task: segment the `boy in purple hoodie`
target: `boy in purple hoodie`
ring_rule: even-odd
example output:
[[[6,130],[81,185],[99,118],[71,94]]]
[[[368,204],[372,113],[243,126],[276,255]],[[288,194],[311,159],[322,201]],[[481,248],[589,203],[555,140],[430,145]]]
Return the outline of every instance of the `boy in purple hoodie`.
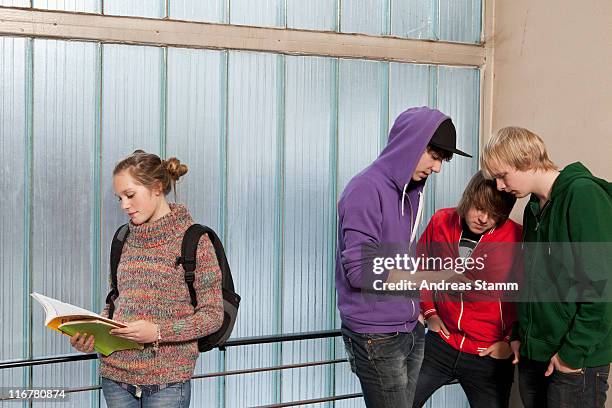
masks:
[[[438,110],[425,107],[407,109],[398,116],[390,132],[387,145],[376,160],[364,170],[351,179],[341,196],[338,205],[338,241],[336,257],[336,285],[338,306],[342,323],[342,334],[352,370],[360,381],[367,407],[411,407],[423,354],[424,327],[419,321],[419,300],[417,295],[387,295],[376,291],[382,282],[398,282],[410,276],[408,272],[396,269],[376,270],[374,263],[375,254],[399,247],[408,255],[412,254],[419,220],[423,211],[423,188],[428,176],[433,172],[439,173],[444,160],[449,161],[454,153],[469,157],[466,153],[456,149],[456,132],[451,119]]]

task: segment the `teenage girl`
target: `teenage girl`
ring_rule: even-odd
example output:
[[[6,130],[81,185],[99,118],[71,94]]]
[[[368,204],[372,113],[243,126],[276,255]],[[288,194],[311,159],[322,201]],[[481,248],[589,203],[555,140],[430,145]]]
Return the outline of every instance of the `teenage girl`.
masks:
[[[168,203],[166,196],[175,186],[176,181],[187,172],[187,167],[174,157],[163,161],[157,155],[138,150],[117,164],[113,172],[113,188],[122,208],[129,217],[129,233],[125,242],[117,272],[118,298],[114,300],[115,308],[113,319],[127,324],[127,328],[113,329],[110,333],[145,345],[143,349],[117,351],[106,357],[100,355],[100,373],[103,392],[108,408],[155,407],[190,407],[190,382],[198,356],[197,339],[219,330],[223,320],[223,310],[221,286],[221,274],[212,244],[207,236],[203,235],[198,244],[194,285],[198,302],[195,310],[192,306],[182,267],[176,267],[176,258],[180,256],[182,239],[185,232],[194,222],[185,205]],[[93,352],[94,337],[77,334],[70,339],[73,347],[82,352]],[[108,316],[108,304],[102,314]]]

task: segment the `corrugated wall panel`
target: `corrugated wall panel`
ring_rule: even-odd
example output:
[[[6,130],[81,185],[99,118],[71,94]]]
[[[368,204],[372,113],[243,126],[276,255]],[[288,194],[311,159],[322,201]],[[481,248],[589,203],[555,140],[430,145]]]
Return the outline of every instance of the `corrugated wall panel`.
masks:
[[[436,8],[434,6],[435,2],[431,0],[397,0],[392,1],[391,14],[391,34],[394,36],[419,39],[431,39],[435,38],[434,31],[436,25],[434,12]]]
[[[60,10],[76,12],[99,13],[101,10],[101,0],[33,0],[33,7],[36,8],[43,9]]]
[[[390,129],[398,115],[410,107],[425,106],[430,105],[430,88],[431,66],[427,65],[408,64],[400,63],[390,63],[389,96],[389,127]]]
[[[299,0],[286,0],[287,14],[287,28],[330,31],[337,31],[338,2],[335,0],[311,0],[307,1]]]
[[[350,33],[362,33],[376,35],[383,35],[389,33],[390,19],[390,0],[342,0],[340,3],[340,28],[341,32]]]
[[[447,41],[452,41],[470,43],[480,43],[482,12],[482,0],[440,0],[439,11],[439,39]]]
[[[171,19],[208,22],[221,23],[225,23],[227,20],[226,11],[229,0],[169,0],[169,15]]]
[[[225,52],[219,51],[180,49],[168,49],[168,106],[166,157],[175,156],[189,167],[189,171],[177,184],[177,201],[187,204],[195,220],[204,223],[222,235],[221,217],[223,188],[225,140],[223,135],[225,127],[225,80],[226,58]],[[167,198],[174,201],[174,192]]]
[[[341,59],[339,67],[338,134],[338,194],[340,194],[350,179],[374,160],[386,142],[388,134],[388,86],[387,82],[388,74],[388,63],[381,62]]]
[[[148,152],[160,154],[162,130],[161,123],[162,99],[161,101],[162,87],[161,83],[163,54],[162,48],[107,44],[103,46],[102,61],[102,88],[101,149],[102,159],[100,179],[101,211],[101,277],[100,288],[103,293],[108,291],[109,262],[110,246],[114,232],[122,224],[128,222],[127,215],[122,211],[112,188],[112,172],[117,162],[137,149],[142,149]]]
[[[229,22],[232,24],[258,26],[283,27],[286,25],[285,20],[285,4],[283,0],[230,0],[230,5]]]
[[[432,396],[425,405],[426,408],[436,408],[440,407],[449,408],[469,408],[470,406],[463,390],[459,384],[445,385],[435,393]]]
[[[330,296],[333,290],[333,272],[329,260],[333,253],[335,234],[335,180],[333,168],[335,160],[335,110],[333,104],[336,88],[336,60],[328,58],[308,57],[286,57],[285,141],[283,206],[284,210],[283,229],[283,292],[282,329],[284,333],[303,332],[329,329],[333,327],[334,305]],[[282,401],[317,398],[330,393],[330,378],[329,367],[322,366],[298,370],[287,370],[282,373]],[[317,340],[306,342],[290,342],[282,345],[282,364],[329,359],[330,340]]]
[[[462,193],[470,178],[478,170],[479,98],[479,73],[478,69],[466,68],[440,67],[438,73],[438,108],[452,118],[457,131],[457,148],[471,154],[474,158],[467,158],[455,154],[450,163],[443,163],[442,170],[439,174],[434,175],[434,203],[436,209],[456,206]]]
[[[0,247],[2,255],[0,259],[0,304],[3,318],[0,327],[0,360],[28,358],[29,340],[28,334],[29,311],[26,305],[29,301],[28,250],[28,190],[29,186],[28,169],[29,161],[27,156],[28,142],[27,108],[30,101],[26,89],[28,78],[26,71],[28,64],[27,54],[31,44],[26,38],[0,37],[0,187],[4,193],[0,195]],[[26,369],[0,370],[0,382],[5,386],[27,386]]]
[[[240,313],[233,333],[234,337],[275,334],[280,330],[280,270],[280,219],[282,215],[279,198],[281,183],[279,119],[282,94],[282,56],[271,54],[240,52],[229,52],[228,92],[228,122],[227,226],[226,247],[232,267],[237,292],[242,296]],[[226,377],[226,401],[228,407],[239,407],[272,403],[277,400],[279,373],[263,373],[245,376]],[[279,345],[263,345],[234,348],[227,350],[227,369],[231,370],[241,368],[271,366],[279,363]]]
[[[96,303],[92,293],[93,269],[96,260],[93,243],[94,189],[94,145],[97,132],[95,119],[98,102],[96,98],[96,44],[47,40],[34,40],[33,96],[33,141],[32,200],[34,232],[32,238],[32,274],[33,290],[88,309]],[[90,361],[69,364],[39,366],[34,368],[33,387],[79,387],[91,385],[93,366]],[[33,346],[34,356],[56,355],[74,352],[67,338],[45,328],[43,308],[36,303],[33,307]],[[95,393],[73,394],[66,406],[79,407],[90,405]],[[34,406],[46,405],[34,402]]]
[[[132,16],[136,16],[154,18],[161,18],[165,17],[165,0],[104,0],[103,5],[104,7],[103,14],[110,15]]]
[[[0,6],[11,7],[30,7],[30,0],[0,0]]]
[[[183,49],[168,49],[168,58],[167,157],[175,156],[189,167],[189,171],[177,184],[177,202],[186,203],[195,221],[211,227],[222,237],[224,232],[223,219],[224,203],[225,128],[226,52]],[[221,394],[219,390],[224,380],[217,378],[192,381],[192,406],[221,406]],[[196,374],[222,371],[223,354],[216,349],[200,355],[196,368]],[[174,201],[174,196],[171,192],[169,199]]]
[[[288,369],[281,371],[282,376],[281,395],[282,402],[291,402],[310,399],[314,399],[334,395],[332,387],[331,378],[332,371],[329,365],[318,366]],[[330,343],[329,339],[318,339],[305,341],[287,342],[283,344],[283,364],[298,364],[322,361],[331,359],[330,347]],[[331,406],[331,403],[319,404],[319,406]],[[313,329],[304,331],[312,331]]]

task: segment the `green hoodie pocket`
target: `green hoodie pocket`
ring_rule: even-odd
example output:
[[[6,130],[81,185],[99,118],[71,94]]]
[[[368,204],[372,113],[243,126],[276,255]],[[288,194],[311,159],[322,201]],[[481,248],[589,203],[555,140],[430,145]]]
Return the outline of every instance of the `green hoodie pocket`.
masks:
[[[556,302],[539,302],[531,305],[531,314],[532,318],[531,325],[528,336],[554,346],[559,346],[562,342],[571,325],[571,319],[569,313],[565,308],[566,305]]]

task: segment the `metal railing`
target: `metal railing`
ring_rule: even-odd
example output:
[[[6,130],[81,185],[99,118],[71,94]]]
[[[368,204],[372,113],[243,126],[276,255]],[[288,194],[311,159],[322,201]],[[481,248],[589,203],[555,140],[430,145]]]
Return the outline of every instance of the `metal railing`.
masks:
[[[224,350],[229,347],[243,346],[318,339],[338,337],[341,335],[340,330],[329,330],[327,331],[320,331],[285,334],[270,336],[261,336],[238,338],[229,340],[219,349]],[[257,373],[335,364],[347,362],[347,359],[333,359],[312,362],[253,368],[194,375],[191,379],[200,379]],[[26,359],[4,361],[0,361],[0,370],[4,369],[28,367],[51,364],[57,364],[97,359],[99,354],[93,353],[87,354],[73,354]],[[320,403],[362,397],[361,393],[331,396],[314,399],[295,401],[262,406],[259,408],[287,407]],[[65,394],[100,390],[101,386],[91,386],[87,387],[65,389]],[[0,401],[9,399],[0,397]]]

